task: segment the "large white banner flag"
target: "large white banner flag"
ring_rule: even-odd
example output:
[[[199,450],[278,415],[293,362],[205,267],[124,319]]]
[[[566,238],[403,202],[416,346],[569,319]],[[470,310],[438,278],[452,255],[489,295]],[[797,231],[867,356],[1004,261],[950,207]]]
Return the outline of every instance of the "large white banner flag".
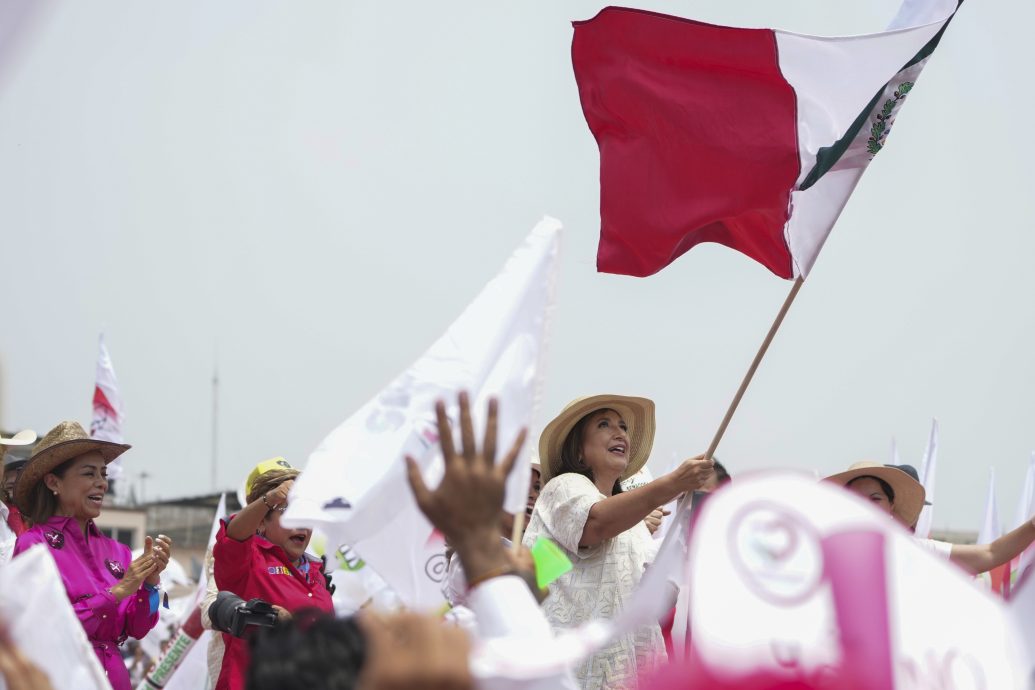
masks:
[[[112,362],[102,333],[99,338],[99,348],[96,372],[96,380],[92,403],[93,413],[90,429],[91,438],[118,443],[124,443],[122,428],[125,412]],[[108,465],[108,475],[110,479],[118,479],[122,472],[121,460],[117,459]]]
[[[931,505],[924,505],[919,517],[914,534],[920,538],[928,538],[932,524],[935,492],[936,467],[938,447],[938,422],[936,418],[932,418],[932,425],[919,472],[919,479],[925,490],[925,501]]]
[[[794,476],[761,474],[737,479],[735,486],[718,493],[706,506],[691,538],[690,603],[693,648],[699,661],[727,675],[740,676],[762,669],[791,678],[817,678],[834,669],[860,681],[856,688],[1027,688],[1029,659],[1016,638],[1018,633],[1001,601],[974,587],[964,572],[930,550],[919,548],[914,538],[886,515],[838,486]]]
[[[60,574],[46,546],[36,544],[0,569],[0,617],[12,640],[30,660],[46,674],[53,689],[74,688],[78,690],[110,690],[110,685],[83,627],[70,603]],[[0,690],[8,687],[0,677]]]
[[[1035,579],[1029,571],[1022,575],[1012,593],[1008,608],[1008,612],[1018,631],[1017,640],[1025,649],[1027,653],[1028,671],[1026,678],[1035,678]],[[1031,684],[1024,686],[1026,690],[1030,689]]]
[[[457,419],[456,393],[468,390],[477,427],[482,425],[487,397],[496,396],[500,401],[498,436],[505,444],[524,426],[530,426],[540,393],[540,367],[556,281],[560,222],[545,217],[470,305],[422,357],[324,439],[293,488],[284,524],[319,528],[328,536],[328,544],[347,544],[392,587],[406,604],[424,609],[439,606],[444,600],[440,590],[446,567],[443,541],[418,509],[406,481],[404,455],[416,457],[429,486],[437,486],[443,471],[434,411],[435,400],[445,399],[450,419]],[[523,512],[527,500],[530,444],[526,444],[508,483],[504,508],[513,513]]]

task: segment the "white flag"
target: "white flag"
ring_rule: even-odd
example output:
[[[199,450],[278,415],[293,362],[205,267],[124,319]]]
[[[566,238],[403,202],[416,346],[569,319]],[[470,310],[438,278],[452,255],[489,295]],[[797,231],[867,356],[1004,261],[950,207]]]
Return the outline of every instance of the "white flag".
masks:
[[[1035,517],[1035,451],[1030,458],[1015,517],[1014,529],[1021,526]],[[1016,584],[1018,579],[1025,569],[1035,561],[1035,545],[1031,545],[1016,558],[1011,561],[1010,575],[1011,583]]]
[[[47,546],[35,545],[0,569],[0,616],[13,641],[29,659],[43,670],[53,688],[73,688],[85,690],[103,690],[111,687],[89,640],[69,601],[61,576]],[[1,678],[0,687],[6,688]]]
[[[500,398],[498,437],[502,448],[511,441],[521,427],[530,425],[540,393],[540,365],[556,280],[560,222],[545,217],[473,302],[419,360],[326,437],[310,457],[307,466],[293,488],[284,524],[320,528],[330,543],[347,544],[390,585],[408,606],[431,609],[445,602],[440,589],[447,568],[443,541],[419,510],[407,483],[403,456],[415,456],[430,487],[439,484],[443,470],[434,411],[435,400],[445,399],[450,419],[457,420],[456,393],[461,390],[469,391],[477,428],[483,428],[485,403],[490,395]],[[527,443],[507,486],[504,508],[512,513],[523,512],[527,497],[531,443]]]
[[[994,468],[990,468],[988,490],[986,496],[986,502],[984,520],[976,542],[982,544],[990,543],[1002,536],[1002,529],[999,519],[995,494],[995,475]]]
[[[696,662],[742,676],[761,668],[799,678],[824,678],[834,666],[850,671],[862,648],[878,641],[888,663],[883,669],[876,663],[855,677],[867,680],[852,687],[945,688],[1027,688],[1030,664],[1002,602],[976,589],[958,567],[916,544],[916,540],[890,518],[838,486],[790,475],[762,473],[741,478],[708,501],[691,537],[690,609]],[[894,683],[879,685],[880,672],[894,674]]]
[[[938,420],[933,418],[928,441],[921,464],[919,479],[925,490],[925,500],[933,505],[925,505],[921,511],[915,531],[915,535],[920,538],[928,538],[932,524],[935,490],[936,467],[938,447]]]
[[[988,544],[1002,536],[1002,529],[998,514],[997,503],[995,495],[995,475],[994,468],[989,468],[989,479],[983,523],[977,538],[977,544]],[[1004,566],[976,575],[976,581],[993,590],[1002,592],[1002,578]]]
[[[103,333],[99,339],[99,351],[96,372],[96,380],[93,398],[93,415],[90,427],[91,438],[118,443],[124,443],[122,429],[125,413],[111,359],[105,344]],[[110,479],[118,479],[122,472],[121,461],[117,459],[108,465],[108,475]]]

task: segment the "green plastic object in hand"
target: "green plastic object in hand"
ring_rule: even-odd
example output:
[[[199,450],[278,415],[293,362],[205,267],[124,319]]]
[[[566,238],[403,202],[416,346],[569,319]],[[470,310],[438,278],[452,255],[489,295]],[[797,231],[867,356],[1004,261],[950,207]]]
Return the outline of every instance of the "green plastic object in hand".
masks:
[[[535,565],[537,586],[542,590],[573,568],[572,563],[561,549],[552,541],[544,537],[539,536],[530,550]]]

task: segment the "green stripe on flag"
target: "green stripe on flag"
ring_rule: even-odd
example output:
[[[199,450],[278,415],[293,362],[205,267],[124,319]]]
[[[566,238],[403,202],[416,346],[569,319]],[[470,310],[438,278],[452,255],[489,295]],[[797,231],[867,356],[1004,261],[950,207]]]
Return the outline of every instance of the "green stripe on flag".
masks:
[[[864,126],[868,123],[888,87],[906,70],[930,56],[935,50],[952,18],[951,16],[936,34],[917,53],[911,60],[907,62],[891,80],[881,87],[854,121],[844,136],[830,146],[821,148],[818,152],[815,165],[797,189],[801,192],[812,186],[836,164],[859,135]],[[899,85],[893,98],[887,101],[881,111],[882,116],[874,125],[873,134],[879,137],[885,130],[884,120],[892,113],[896,104],[913,86],[913,82],[906,82]],[[880,142],[870,151],[874,155],[881,149]]]

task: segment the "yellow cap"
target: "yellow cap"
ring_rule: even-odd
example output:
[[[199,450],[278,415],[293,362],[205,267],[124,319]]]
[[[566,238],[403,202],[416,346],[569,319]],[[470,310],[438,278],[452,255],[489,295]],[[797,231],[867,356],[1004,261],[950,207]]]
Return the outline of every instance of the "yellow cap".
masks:
[[[258,477],[269,471],[284,469],[292,469],[292,466],[282,457],[279,456],[259,462],[252,470],[245,481],[244,491],[244,495],[247,496],[251,493],[252,486]]]

